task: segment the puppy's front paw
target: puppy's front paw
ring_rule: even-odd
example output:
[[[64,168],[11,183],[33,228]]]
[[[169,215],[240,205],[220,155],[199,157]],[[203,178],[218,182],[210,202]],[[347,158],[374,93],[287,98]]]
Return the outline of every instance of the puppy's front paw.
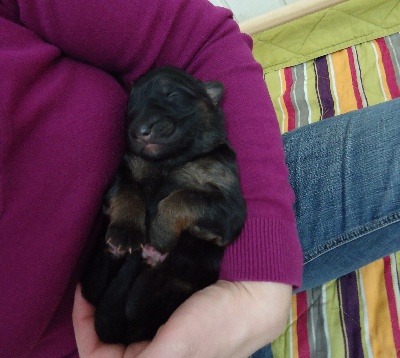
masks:
[[[145,239],[144,235],[134,228],[125,223],[111,223],[108,228],[105,239],[107,244],[107,249],[109,253],[116,257],[121,257],[136,250],[140,250],[142,245],[145,243]]]

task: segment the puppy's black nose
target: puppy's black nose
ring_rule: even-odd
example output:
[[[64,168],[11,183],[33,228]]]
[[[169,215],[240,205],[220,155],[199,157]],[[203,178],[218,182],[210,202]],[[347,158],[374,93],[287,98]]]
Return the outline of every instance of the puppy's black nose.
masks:
[[[149,137],[151,133],[152,129],[152,127],[151,125],[143,124],[135,131],[135,133],[138,138]]]

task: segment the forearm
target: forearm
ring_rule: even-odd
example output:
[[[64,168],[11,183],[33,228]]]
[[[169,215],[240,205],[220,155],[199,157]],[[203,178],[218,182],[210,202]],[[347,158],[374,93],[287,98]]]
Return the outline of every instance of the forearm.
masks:
[[[242,356],[239,349],[237,357],[243,357],[247,354],[270,343],[277,338],[278,338],[286,326],[288,319],[292,301],[292,287],[289,285],[271,282],[263,282],[247,281],[230,283],[223,281],[219,281],[217,285],[229,287],[232,294],[232,298],[234,302],[231,307],[236,306],[237,313],[243,315],[237,317],[238,326],[243,323],[243,331],[237,332],[237,328],[233,330],[232,334],[239,334],[237,341],[242,343]],[[237,308],[243,305],[248,307],[241,312]],[[232,312],[233,316],[236,313]]]

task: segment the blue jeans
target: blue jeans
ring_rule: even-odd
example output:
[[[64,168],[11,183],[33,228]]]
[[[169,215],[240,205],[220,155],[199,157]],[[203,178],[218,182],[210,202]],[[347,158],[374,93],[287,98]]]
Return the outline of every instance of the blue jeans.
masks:
[[[400,98],[328,119],[290,132],[283,135],[286,157],[290,175],[290,181],[297,199],[294,207],[298,229],[304,255],[304,268],[303,285],[299,291],[315,287],[346,274],[389,254],[400,250]],[[266,347],[251,356],[255,358],[263,358],[272,357],[270,347]]]

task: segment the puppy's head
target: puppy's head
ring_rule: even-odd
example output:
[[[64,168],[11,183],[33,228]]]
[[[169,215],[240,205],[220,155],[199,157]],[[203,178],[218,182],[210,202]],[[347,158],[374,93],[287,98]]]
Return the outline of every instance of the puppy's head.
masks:
[[[223,85],[217,82],[210,82],[204,83],[197,80],[185,72],[173,67],[163,67],[151,71],[138,79],[133,85],[128,104],[127,117],[128,151],[149,160],[161,161],[165,159],[177,157],[190,150],[194,156],[196,151],[204,151],[204,146],[209,145],[219,137],[224,137],[223,118],[219,105],[223,92]]]

